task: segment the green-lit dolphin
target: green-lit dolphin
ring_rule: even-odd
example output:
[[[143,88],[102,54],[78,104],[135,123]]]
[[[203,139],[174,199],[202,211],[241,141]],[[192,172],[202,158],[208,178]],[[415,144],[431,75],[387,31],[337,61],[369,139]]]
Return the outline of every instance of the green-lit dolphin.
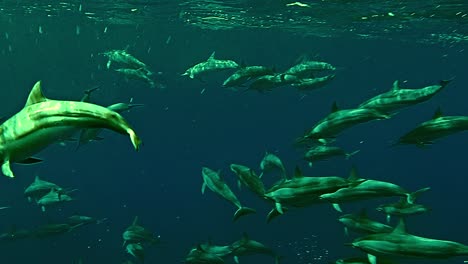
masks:
[[[436,140],[459,132],[468,130],[468,116],[444,116],[439,108],[435,113],[432,119],[428,121],[424,122],[412,130],[401,137],[396,144],[413,144],[421,147],[432,144]]]
[[[20,162],[28,158],[50,145],[62,139],[67,138],[79,128],[107,128],[122,134],[128,134],[132,142],[135,149],[138,150],[141,143],[141,140],[123,117],[117,113],[99,105],[83,102],[71,101],[51,100],[47,98],[42,94],[40,80],[34,86],[23,109],[0,125],[0,160],[2,160],[2,170],[3,174],[9,177],[15,177],[10,167],[10,162]]]
[[[358,108],[363,108],[374,109],[383,112],[390,113],[405,107],[417,104],[428,100],[441,91],[452,80],[442,80],[439,84],[433,85],[418,89],[406,89],[400,88],[398,80],[393,83],[393,86],[391,90],[385,93],[376,96],[360,104]]]
[[[202,171],[203,182],[202,189],[202,193],[203,195],[207,186],[211,191],[212,191],[233,204],[238,208],[234,215],[234,221],[240,217],[247,214],[255,213],[255,210],[247,207],[243,207],[240,202],[236,196],[225,182],[223,181],[218,172],[212,170],[212,169],[203,166]]]
[[[402,217],[397,227],[390,233],[374,234],[358,238],[351,243],[353,247],[358,248],[367,253],[370,264],[378,264],[377,258],[381,256],[389,256],[414,257],[432,259],[444,259],[459,256],[468,256],[468,246],[455,242],[451,241],[434,239],[417,236],[407,233],[404,220]]]
[[[215,58],[215,52],[213,52],[207,60],[203,62],[201,62],[193,66],[186,70],[184,74],[181,75],[184,76],[188,76],[192,79],[193,79],[204,73],[210,72],[214,72],[224,70],[231,69],[235,69],[239,68],[239,66],[235,61],[229,60],[219,60]]]

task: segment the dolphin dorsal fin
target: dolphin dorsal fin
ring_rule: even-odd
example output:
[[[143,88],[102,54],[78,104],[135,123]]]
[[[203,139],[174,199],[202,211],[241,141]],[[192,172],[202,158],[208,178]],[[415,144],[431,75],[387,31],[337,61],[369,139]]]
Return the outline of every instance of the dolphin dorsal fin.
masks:
[[[36,174],[34,181],[35,182],[36,182],[40,181],[40,177],[37,175]]]
[[[136,226],[138,221],[138,216],[135,216],[135,217],[132,223],[132,226]]]
[[[37,81],[39,82],[36,82],[29,94],[25,107],[38,103],[44,102],[48,100],[43,94],[41,88],[41,81]]]
[[[350,174],[348,178],[349,181],[354,182],[359,180],[360,179],[359,174],[357,170],[357,168],[354,164],[351,169]]]
[[[432,119],[434,119],[439,118],[443,116],[443,111],[442,113],[441,107],[438,107],[435,112],[433,116],[432,115]]]
[[[302,178],[303,176],[303,174],[299,166],[297,165],[296,165],[294,173],[294,178]]]
[[[400,218],[400,220],[398,224],[392,232],[392,234],[407,234],[405,221],[404,218]]]
[[[395,91],[400,89],[399,85],[399,81],[397,80],[395,80],[392,86],[391,91]]]
[[[339,109],[336,101],[334,101],[331,108],[331,113],[337,112]]]
[[[212,52],[212,53],[207,60],[208,61],[216,59],[215,58],[215,51]]]

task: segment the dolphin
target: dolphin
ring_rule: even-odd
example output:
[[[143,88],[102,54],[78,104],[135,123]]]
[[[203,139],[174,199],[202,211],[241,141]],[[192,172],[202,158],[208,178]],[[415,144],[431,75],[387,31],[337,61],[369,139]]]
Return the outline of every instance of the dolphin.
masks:
[[[394,145],[401,144],[413,144],[420,147],[430,145],[436,140],[459,132],[468,130],[468,116],[444,116],[440,108],[438,108],[434,114],[431,120],[424,122],[398,139],[398,142]]]
[[[129,243],[126,247],[125,251],[137,259],[142,263],[144,262],[145,254],[144,249],[142,245],[138,243]]]
[[[251,240],[245,232],[240,240],[236,241],[232,244],[233,250],[232,254],[234,255],[234,259],[235,263],[239,264],[238,256],[243,256],[259,254],[262,254],[271,256],[275,258],[275,264],[278,264],[281,257],[273,250],[262,243],[254,240]]]
[[[344,150],[339,147],[327,145],[317,145],[319,146],[312,147],[308,149],[304,155],[304,160],[308,161],[309,162],[309,166],[312,167],[313,162],[319,161],[322,160],[327,160],[333,157],[343,156],[347,159],[348,159],[359,152],[361,150],[357,150],[350,153],[345,152]]]
[[[272,91],[273,89],[281,87],[299,82],[300,78],[294,75],[281,73],[282,74],[265,75],[260,77],[251,83],[247,89],[244,91],[255,90],[261,93],[268,92]]]
[[[122,235],[123,240],[124,240],[123,244],[124,246],[128,243],[135,243],[139,244],[143,243],[148,242],[152,244],[159,242],[159,237],[155,237],[152,232],[145,228],[145,227],[138,225],[138,216],[135,216],[134,220],[130,226],[126,228]]]
[[[30,202],[33,198],[37,200],[38,199],[42,197],[48,193],[53,189],[54,189],[60,193],[64,191],[64,189],[54,183],[40,179],[40,177],[36,175],[36,176],[33,182],[26,188],[24,192],[24,196],[28,198]]]
[[[49,193],[45,195],[36,202],[41,208],[42,211],[45,212],[45,208],[54,205],[60,204],[66,202],[73,201],[74,199],[68,195],[64,193],[59,192],[55,189],[51,189]]]
[[[377,264],[377,258],[383,256],[389,256],[412,257],[434,259],[445,259],[457,256],[468,256],[468,246],[452,241],[428,238],[412,235],[407,233],[404,219],[400,217],[400,221],[396,228],[390,233],[373,234],[362,237],[356,239],[350,244],[352,247],[360,249],[368,254],[368,259],[371,264]]]
[[[196,264],[223,264],[225,263],[222,257],[204,250],[201,245],[198,245],[197,248],[191,249],[185,259],[185,263]]]
[[[390,222],[392,214],[393,215],[403,217],[409,216],[412,215],[421,214],[430,211],[431,209],[430,207],[420,204],[409,204],[405,198],[400,198],[399,202],[382,205],[379,205],[376,209],[377,211],[382,212],[386,214],[386,217],[387,223]]]
[[[310,140],[315,140],[326,144],[330,139],[334,139],[339,134],[345,130],[355,125],[375,120],[383,120],[391,118],[391,116],[372,109],[359,108],[355,109],[338,109],[336,102],[333,102],[332,109],[330,114],[320,121],[302,137],[297,140],[297,144],[305,143]]]
[[[239,189],[241,187],[241,183],[245,185],[253,192],[257,195],[261,197],[263,197],[263,196],[265,192],[265,188],[263,183],[258,175],[250,168],[243,165],[235,164],[231,164],[230,167],[231,171],[235,173],[237,175],[238,179],[238,185]]]
[[[404,89],[400,87],[398,79],[393,84],[393,86],[391,90],[385,93],[376,96],[362,103],[357,107],[361,108],[374,109],[382,112],[389,113],[393,112],[402,108],[418,104],[424,102],[428,100],[438,93],[449,84],[452,80],[443,80],[438,84],[425,87],[417,89]]]
[[[201,62],[191,67],[185,71],[186,72],[181,75],[184,76],[188,76],[192,79],[193,79],[204,73],[210,72],[214,72],[224,70],[231,69],[235,69],[239,68],[239,66],[235,61],[229,60],[219,60],[215,58],[215,52],[213,52],[207,60],[203,62]]]
[[[111,63],[114,62],[119,63],[131,68],[137,69],[141,68],[146,69],[148,68],[147,65],[136,58],[125,50],[112,50],[101,53],[99,54],[108,57],[107,68],[108,69],[110,69]]]
[[[244,66],[246,67],[242,67],[226,79],[223,83],[223,87],[230,87],[241,86],[252,79],[263,76],[268,75],[272,75],[274,74],[274,70],[270,68],[263,66]]]
[[[234,221],[240,217],[247,214],[255,213],[255,210],[247,207],[243,207],[240,202],[236,196],[229,187],[222,179],[219,174],[219,172],[216,172],[209,168],[203,166],[202,171],[203,182],[202,189],[202,193],[203,195],[207,186],[211,191],[212,191],[225,199],[235,205],[238,209],[234,215]]]
[[[265,154],[263,158],[260,163],[260,168],[262,171],[261,175],[259,177],[261,178],[265,172],[271,171],[277,169],[279,169],[281,173],[281,178],[285,179],[287,178],[285,166],[279,157],[273,153],[265,152]]]
[[[303,92],[309,91],[321,88],[326,85],[330,83],[335,77],[335,74],[330,74],[332,75],[327,75],[323,77],[310,78],[302,79],[295,83],[290,84],[300,91]]]
[[[82,146],[94,140],[98,140],[103,139],[98,136],[101,133],[102,129],[100,128],[89,128],[85,129],[82,129],[80,132],[77,147],[76,146],[77,149]],[[128,111],[136,107],[140,107],[144,106],[143,104],[123,103],[118,103],[107,106],[107,108],[118,113],[122,113],[123,112]]]
[[[141,144],[141,140],[123,117],[117,113],[101,106],[85,102],[53,100],[46,98],[42,93],[40,80],[38,81],[31,90],[28,99],[24,108],[13,116],[0,125],[0,159],[3,163],[2,168],[3,175],[14,178],[14,174],[10,167],[10,162],[20,162],[26,159],[50,145],[75,133],[77,128],[107,128],[122,134],[128,134],[135,149],[138,150]]]
[[[315,61],[309,60],[304,60],[304,61],[300,63],[293,66],[286,71],[285,70],[285,74],[295,75],[302,78],[309,78],[318,72],[332,70],[332,71],[337,69],[332,65],[326,62]]]
[[[320,197],[320,199],[326,200],[332,203],[334,208],[341,213],[341,209],[338,203],[365,200],[375,198],[387,197],[396,196],[402,196],[406,198],[409,203],[413,203],[414,199],[413,195],[401,187],[395,184],[383,181],[373,180],[368,179],[356,186],[342,188],[332,193],[322,194]],[[429,187],[418,190],[417,192],[421,192],[426,191],[430,189]]]
[[[362,210],[359,214],[346,214],[339,217],[338,220],[340,222],[345,226],[345,232],[348,236],[348,229],[352,229],[357,232],[369,234],[378,233],[390,233],[393,229],[392,227],[387,225],[370,219],[367,215],[366,211]]]
[[[125,78],[127,82],[129,79],[140,80],[146,82],[150,87],[151,88],[155,88],[156,86],[155,82],[148,76],[153,74],[146,69],[144,68],[135,69],[129,68],[118,68],[120,69],[115,69],[115,71],[121,73]]]

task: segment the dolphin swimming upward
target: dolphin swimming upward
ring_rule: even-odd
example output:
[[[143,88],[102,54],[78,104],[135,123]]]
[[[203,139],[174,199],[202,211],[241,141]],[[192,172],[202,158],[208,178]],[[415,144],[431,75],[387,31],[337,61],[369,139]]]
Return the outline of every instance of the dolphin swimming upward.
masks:
[[[128,134],[135,149],[138,150],[141,143],[140,139],[122,116],[115,112],[101,106],[85,102],[52,100],[47,98],[42,94],[40,80],[32,88],[26,103],[23,109],[0,125],[0,157],[3,174],[9,177],[15,177],[10,167],[10,162],[21,163],[33,163],[41,161],[30,157],[45,148],[49,145],[62,139],[67,138],[81,128],[105,128],[113,130],[121,134]]]

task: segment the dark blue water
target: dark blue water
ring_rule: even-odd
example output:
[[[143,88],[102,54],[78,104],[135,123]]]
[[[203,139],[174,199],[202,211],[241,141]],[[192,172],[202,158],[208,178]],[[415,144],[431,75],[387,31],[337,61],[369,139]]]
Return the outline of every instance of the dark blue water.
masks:
[[[274,29],[258,29],[204,30],[177,22],[142,23],[137,25],[114,25],[90,21],[78,16],[48,16],[40,12],[32,17],[28,15],[5,18],[0,27],[0,82],[1,114],[8,117],[21,109],[35,81],[42,80],[45,96],[55,99],[79,100],[84,90],[97,85],[102,86],[93,96],[94,103],[105,105],[120,102],[144,103],[145,107],[124,114],[145,143],[139,152],[134,151],[127,137],[105,131],[104,140],[87,145],[75,152],[73,142],[65,146],[55,145],[38,154],[46,162],[30,166],[12,165],[17,179],[0,178],[0,205],[9,205],[11,209],[0,211],[0,229],[6,231],[13,226],[29,228],[52,222],[59,222],[74,213],[109,219],[103,224],[86,226],[73,232],[50,238],[22,240],[1,244],[0,263],[74,263],[82,257],[84,263],[118,263],[132,258],[123,251],[121,234],[137,215],[142,225],[161,235],[163,244],[146,249],[146,263],[180,263],[193,245],[210,239],[217,243],[228,243],[238,239],[245,230],[252,238],[276,249],[284,258],[283,263],[323,263],[361,253],[343,245],[353,237],[346,237],[336,218],[340,215],[330,205],[320,205],[295,211],[266,224],[265,218],[270,206],[244,189],[240,191],[236,188],[236,177],[229,172],[229,163],[240,163],[256,169],[266,151],[274,152],[281,158],[290,172],[299,164],[306,175],[336,175],[346,177],[353,164],[357,166],[362,177],[391,181],[413,191],[429,185],[432,189],[417,200],[432,207],[431,213],[408,218],[408,230],[413,234],[468,243],[466,224],[466,193],[468,164],[466,160],[467,133],[451,136],[424,150],[413,146],[389,147],[394,140],[431,116],[439,105],[447,115],[467,115],[468,86],[466,43],[419,43],[417,31],[413,39],[358,39],[345,36],[322,38]],[[343,108],[353,108],[370,97],[389,90],[394,80],[407,81],[407,87],[422,87],[454,76],[454,82],[428,102],[403,110],[390,120],[359,125],[343,133],[337,140],[344,149],[362,151],[348,161],[338,159],[317,164],[311,169],[302,161],[302,151],[293,147],[293,140],[327,114],[334,100]],[[327,86],[304,96],[290,86],[269,93],[239,92],[224,89],[220,86],[229,73],[214,73],[203,82],[179,76],[189,67],[207,58],[214,51],[221,58],[274,67],[279,70],[286,70],[302,55],[329,62],[338,68],[336,79]],[[165,90],[151,89],[142,82],[124,80],[113,72],[105,69],[106,59],[97,54],[110,49],[125,49],[149,65],[154,72],[161,72],[155,78],[166,86]],[[73,194],[77,201],[42,212],[39,207],[23,198],[22,193],[36,175],[64,186],[79,189]],[[244,204],[257,209],[257,214],[232,222],[235,207],[210,192],[201,195],[201,169],[203,165],[220,171]],[[373,217],[385,222],[385,216],[373,211],[375,206],[396,199],[385,199],[374,201],[341,205],[347,213],[367,207]],[[268,256],[241,257],[241,263],[274,263]],[[443,263],[460,263],[464,258],[455,258]],[[269,174],[269,184],[278,179]]]

